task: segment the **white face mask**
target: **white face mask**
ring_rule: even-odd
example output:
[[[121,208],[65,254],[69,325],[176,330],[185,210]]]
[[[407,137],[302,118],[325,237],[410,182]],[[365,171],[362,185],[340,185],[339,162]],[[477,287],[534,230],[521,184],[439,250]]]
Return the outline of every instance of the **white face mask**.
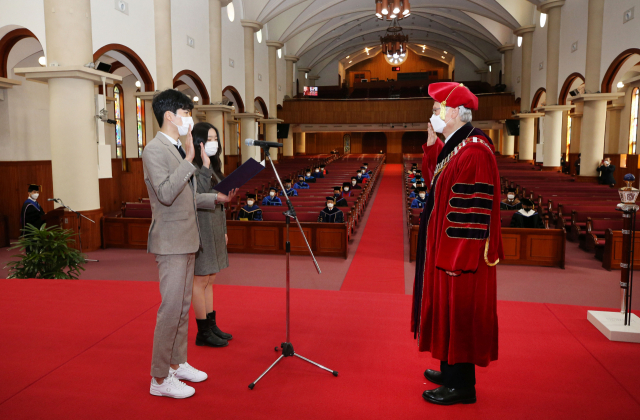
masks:
[[[310,177],[311,175],[311,173],[307,173],[307,177]]]
[[[352,185],[354,185],[354,187],[357,183],[357,182],[355,179],[353,182],[352,180]]]
[[[315,170],[316,174],[317,173],[321,171],[318,169]]]
[[[33,193],[32,195],[31,193],[31,197],[33,200],[37,200],[39,196],[39,193]]]
[[[188,116],[190,117],[180,117],[182,121],[182,125],[180,126],[179,126],[172,121],[172,123],[178,127],[179,135],[182,136],[187,135],[190,127],[193,127],[194,123],[192,117]],[[176,117],[178,117],[177,113],[176,115],[175,113]]]
[[[254,201],[252,200],[248,200],[247,203],[248,206],[251,207],[254,205]]]
[[[433,114],[430,119],[430,122],[433,128],[436,133],[442,133],[447,124],[448,123],[443,120],[437,115]]]
[[[272,191],[268,194],[272,197],[275,197],[276,193]]]
[[[606,161],[604,163],[605,166],[609,166],[610,164],[610,162]]]
[[[205,153],[210,157],[215,156],[218,150],[218,142],[216,141],[209,141],[205,143]]]
[[[426,195],[421,193],[420,195],[419,193],[419,197],[423,199],[427,196]]]
[[[334,204],[332,203],[327,203],[327,207],[330,209],[332,209],[334,206]]]
[[[508,194],[507,197],[509,200],[513,200],[515,198],[514,194]]]
[[[347,192],[349,191],[349,187],[344,187],[344,191]]]

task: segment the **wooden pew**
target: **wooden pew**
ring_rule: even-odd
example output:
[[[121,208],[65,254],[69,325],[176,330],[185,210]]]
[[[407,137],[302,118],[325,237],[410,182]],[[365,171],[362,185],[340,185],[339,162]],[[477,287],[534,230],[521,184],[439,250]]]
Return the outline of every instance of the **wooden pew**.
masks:
[[[608,270],[608,271],[621,269],[620,264],[622,261],[622,231],[620,230],[607,229],[605,233],[605,245],[600,249],[596,247],[596,258],[602,261],[602,267]],[[640,232],[636,231],[635,246],[636,252],[634,252],[634,269],[640,269]]]

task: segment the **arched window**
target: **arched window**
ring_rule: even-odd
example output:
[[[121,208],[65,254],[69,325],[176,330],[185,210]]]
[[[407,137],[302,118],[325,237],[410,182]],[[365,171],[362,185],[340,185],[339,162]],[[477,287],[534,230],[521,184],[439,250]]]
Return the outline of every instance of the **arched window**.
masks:
[[[118,85],[114,85],[114,100],[115,98],[114,104],[115,112],[114,112],[116,124],[115,125],[116,153],[116,158],[123,158],[124,154],[123,152],[125,145],[125,141],[123,124],[124,110],[122,94],[122,87]]]
[[[567,131],[566,152],[566,158],[564,158],[568,161],[570,151],[571,137],[571,132],[572,126],[571,128],[572,120],[571,115],[572,114],[568,113],[567,118]]]
[[[632,90],[631,108],[630,123],[629,146],[629,154],[636,154],[636,147],[638,128],[638,117],[640,92],[640,88],[637,87]]]
[[[139,97],[136,98],[137,124],[137,135],[138,153],[138,157],[142,157],[143,150],[146,145],[145,126],[145,118],[144,120],[145,112],[144,101]]]

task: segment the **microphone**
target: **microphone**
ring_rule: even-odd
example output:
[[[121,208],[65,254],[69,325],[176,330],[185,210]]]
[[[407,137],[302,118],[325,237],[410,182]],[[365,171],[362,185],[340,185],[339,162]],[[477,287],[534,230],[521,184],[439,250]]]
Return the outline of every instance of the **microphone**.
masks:
[[[283,143],[269,142],[256,140],[247,138],[246,140],[245,138],[245,144],[248,146],[271,147],[283,147]]]
[[[56,198],[50,198],[46,201],[56,201],[57,203],[58,199]]]

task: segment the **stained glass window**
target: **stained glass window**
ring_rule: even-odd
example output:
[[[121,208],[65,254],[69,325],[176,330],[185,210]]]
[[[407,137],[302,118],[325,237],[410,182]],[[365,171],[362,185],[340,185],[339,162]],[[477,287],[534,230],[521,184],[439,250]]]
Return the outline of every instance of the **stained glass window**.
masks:
[[[630,125],[629,144],[629,154],[636,154],[636,147],[638,128],[638,113],[639,109],[640,89],[636,87],[632,90],[631,109]]]
[[[122,92],[120,86],[114,86],[114,102],[115,114],[114,112],[116,122],[115,127],[116,151],[116,158],[123,158],[123,148],[124,144],[122,123],[123,109],[122,98],[121,96]]]
[[[146,144],[145,132],[144,127],[145,126],[144,119],[145,111],[144,102],[140,97],[136,98],[137,126],[137,139],[138,153],[138,157],[142,157],[142,152]]]
[[[570,115],[568,115],[567,118],[567,128],[566,157],[567,161],[568,159],[568,158],[570,150],[571,136],[571,128],[572,120]]]

